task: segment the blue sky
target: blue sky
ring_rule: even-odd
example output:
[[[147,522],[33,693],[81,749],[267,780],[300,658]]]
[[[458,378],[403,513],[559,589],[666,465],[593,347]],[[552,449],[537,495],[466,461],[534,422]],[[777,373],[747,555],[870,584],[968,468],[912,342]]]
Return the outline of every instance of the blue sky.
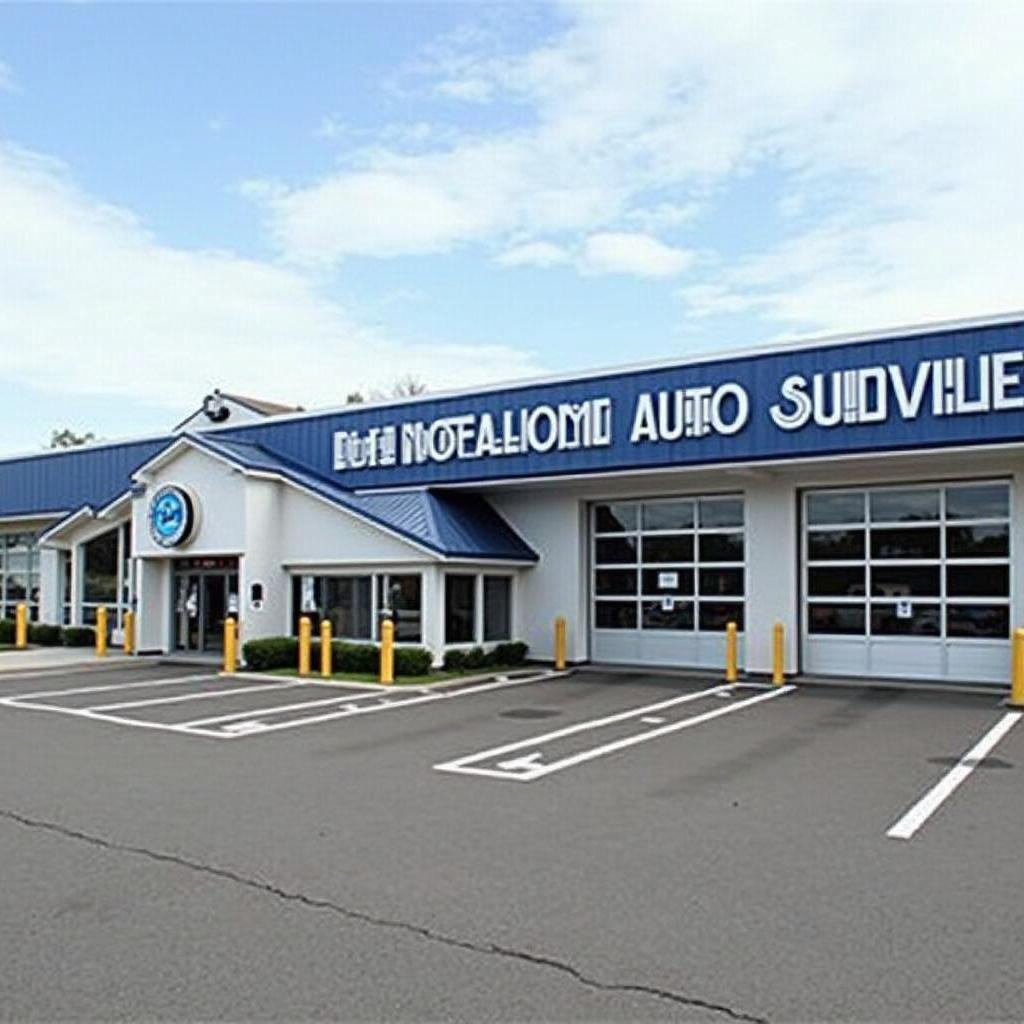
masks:
[[[1018,58],[1024,33],[1020,4],[508,4],[326,5],[23,5],[0,10],[0,451],[31,450],[64,424],[112,437],[163,430],[214,386],[308,406],[336,404],[352,389],[383,388],[409,372],[438,388],[736,347],[789,335],[861,329],[1020,309],[1024,100]]]

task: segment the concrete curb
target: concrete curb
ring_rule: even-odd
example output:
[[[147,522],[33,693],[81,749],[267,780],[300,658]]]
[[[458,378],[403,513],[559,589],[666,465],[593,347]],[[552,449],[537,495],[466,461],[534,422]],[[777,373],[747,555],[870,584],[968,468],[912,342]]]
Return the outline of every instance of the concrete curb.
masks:
[[[416,690],[438,690],[455,689],[484,682],[534,679],[561,678],[574,674],[574,668],[559,673],[553,669],[544,669],[536,671],[520,670],[508,673],[493,672],[436,681],[429,683],[418,683],[414,681],[392,684],[372,683],[339,679],[325,679],[315,673],[305,677],[280,675],[271,673],[240,671],[233,673],[218,672],[220,677],[248,680],[261,683],[290,681],[307,685],[316,685],[345,690],[350,689],[391,693]]]

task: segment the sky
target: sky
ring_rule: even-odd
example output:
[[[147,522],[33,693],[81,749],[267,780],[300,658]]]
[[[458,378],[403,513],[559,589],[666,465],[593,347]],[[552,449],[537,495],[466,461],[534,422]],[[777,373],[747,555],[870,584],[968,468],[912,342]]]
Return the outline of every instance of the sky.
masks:
[[[38,449],[63,426],[112,438],[166,431],[214,388],[310,407],[338,405],[354,390],[382,390],[410,374],[437,389],[724,350],[780,339],[985,315],[1024,309],[1024,4],[1011,3],[735,3],[451,3],[2,5],[0,16],[0,453]]]

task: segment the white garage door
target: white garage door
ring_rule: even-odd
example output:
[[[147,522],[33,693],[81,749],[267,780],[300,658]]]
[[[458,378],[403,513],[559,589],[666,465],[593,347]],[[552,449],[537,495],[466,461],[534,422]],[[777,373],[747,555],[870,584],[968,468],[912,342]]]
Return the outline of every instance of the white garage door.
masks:
[[[597,662],[721,668],[724,664],[724,631],[731,620],[743,630],[745,584],[743,499],[733,496],[608,502],[592,506],[591,659]]]
[[[1003,481],[812,491],[804,494],[803,581],[803,668],[805,672],[841,675],[1007,683],[1011,618],[1010,486]]]

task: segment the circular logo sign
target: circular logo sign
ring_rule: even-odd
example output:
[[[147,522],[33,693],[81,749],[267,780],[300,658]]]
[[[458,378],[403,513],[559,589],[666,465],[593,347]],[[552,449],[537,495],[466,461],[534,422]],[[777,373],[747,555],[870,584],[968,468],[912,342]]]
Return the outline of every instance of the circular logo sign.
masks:
[[[150,532],[155,542],[161,546],[170,548],[183,544],[190,536],[194,523],[194,511],[192,499],[182,488],[174,485],[165,485],[158,489],[151,499],[149,511]]]

